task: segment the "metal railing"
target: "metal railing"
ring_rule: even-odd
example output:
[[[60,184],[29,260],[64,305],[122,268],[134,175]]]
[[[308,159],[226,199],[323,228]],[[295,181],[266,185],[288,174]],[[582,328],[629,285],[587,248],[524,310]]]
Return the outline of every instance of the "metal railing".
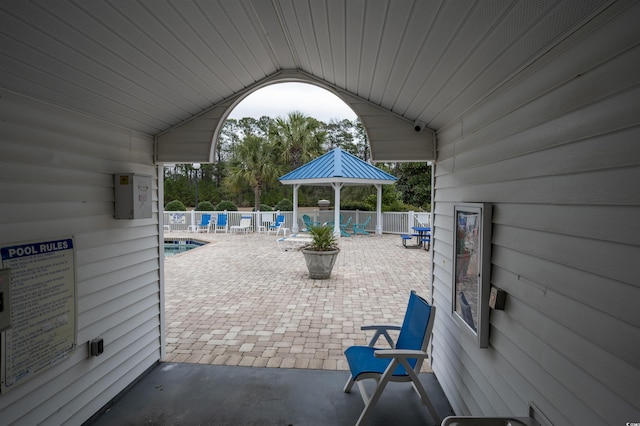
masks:
[[[254,233],[268,228],[269,224],[274,223],[277,213],[285,216],[284,226],[290,229],[293,227],[293,211],[267,212],[225,211],[197,211],[171,212],[165,211],[163,223],[165,231],[178,232],[190,232],[201,222],[202,213],[212,214],[212,224],[217,218],[218,213],[226,213],[229,227],[239,224],[242,215],[252,215],[252,225]],[[431,226],[431,213],[425,212],[409,212],[382,212],[383,222],[382,232],[393,234],[413,233],[411,226]],[[351,219],[351,225],[364,223],[370,215],[371,218],[366,228],[368,232],[374,233],[377,225],[377,213],[373,211],[349,210],[340,210],[341,224]],[[296,219],[299,229],[306,228],[302,219],[303,214],[308,215],[313,222],[325,223],[334,221],[334,210],[319,210],[310,211],[299,211]]]

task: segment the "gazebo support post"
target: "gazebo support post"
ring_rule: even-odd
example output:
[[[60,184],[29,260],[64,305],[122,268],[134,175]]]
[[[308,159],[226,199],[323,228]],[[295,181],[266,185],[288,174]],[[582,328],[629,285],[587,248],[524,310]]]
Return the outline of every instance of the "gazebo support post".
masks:
[[[298,215],[298,190],[300,186],[300,184],[294,184],[293,187],[293,215],[292,220],[291,231],[293,234],[298,233],[299,230],[298,225],[297,219]]]
[[[376,208],[377,216],[375,232],[378,236],[382,234],[383,225],[382,220],[383,222],[382,209],[382,184],[376,184],[375,186],[377,190],[377,204]]]
[[[338,239],[341,235],[340,226],[341,221],[340,220],[340,196],[341,190],[343,183],[337,182],[332,184],[334,191],[334,207],[335,205],[334,213],[334,234]]]

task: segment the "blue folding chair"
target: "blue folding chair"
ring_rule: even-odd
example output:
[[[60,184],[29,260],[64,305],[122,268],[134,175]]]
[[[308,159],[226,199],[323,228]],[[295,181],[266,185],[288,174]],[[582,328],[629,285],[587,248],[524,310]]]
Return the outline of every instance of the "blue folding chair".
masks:
[[[415,391],[420,395],[422,404],[427,406],[433,419],[439,424],[440,419],[423,386],[418,376],[424,360],[429,356],[426,351],[430,339],[434,321],[436,308],[430,305],[412,290],[402,326],[379,325],[363,326],[361,330],[376,330],[375,334],[367,346],[351,346],[345,352],[351,374],[344,388],[344,392],[349,393],[353,385],[357,382],[365,406],[356,424],[361,425],[371,413],[388,382],[411,382]],[[368,395],[362,382],[366,379],[375,379],[376,387],[372,394]],[[373,347],[382,335],[391,346],[391,350]],[[399,330],[398,339],[395,343],[389,334],[388,330]]]

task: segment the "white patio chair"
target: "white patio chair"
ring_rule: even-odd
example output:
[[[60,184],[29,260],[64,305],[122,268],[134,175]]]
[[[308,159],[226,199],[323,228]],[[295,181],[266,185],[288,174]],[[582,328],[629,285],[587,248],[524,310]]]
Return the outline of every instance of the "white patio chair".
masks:
[[[249,215],[242,215],[241,218],[239,225],[234,225],[230,227],[232,233],[237,233],[241,232],[248,233],[252,228],[252,217]]]

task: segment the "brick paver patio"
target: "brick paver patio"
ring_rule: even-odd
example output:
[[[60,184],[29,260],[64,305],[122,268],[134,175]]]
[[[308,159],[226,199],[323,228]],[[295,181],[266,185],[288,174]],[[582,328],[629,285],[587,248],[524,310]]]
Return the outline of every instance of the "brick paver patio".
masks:
[[[429,273],[430,251],[403,248],[399,235],[363,236],[339,239],[341,252],[329,280],[312,280],[308,278],[305,262],[301,251],[280,251],[276,244],[277,236],[262,234],[189,234],[172,232],[164,234],[166,238],[185,237],[209,241],[207,245],[165,260],[166,361],[207,364],[336,370],[348,369],[342,352],[352,344],[365,344],[370,336],[360,330],[361,325],[375,323],[400,323],[404,314],[409,292],[412,288],[429,300],[430,277]]]

